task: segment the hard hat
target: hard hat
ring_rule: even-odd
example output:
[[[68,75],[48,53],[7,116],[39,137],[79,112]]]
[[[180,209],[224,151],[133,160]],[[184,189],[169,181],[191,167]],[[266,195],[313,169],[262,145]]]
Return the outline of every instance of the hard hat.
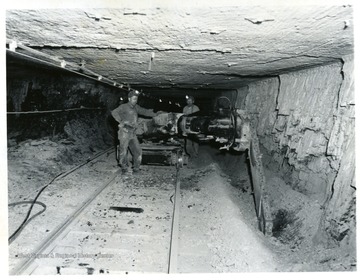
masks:
[[[133,96],[139,96],[139,92],[136,90],[130,90],[128,94],[128,98],[131,98]]]

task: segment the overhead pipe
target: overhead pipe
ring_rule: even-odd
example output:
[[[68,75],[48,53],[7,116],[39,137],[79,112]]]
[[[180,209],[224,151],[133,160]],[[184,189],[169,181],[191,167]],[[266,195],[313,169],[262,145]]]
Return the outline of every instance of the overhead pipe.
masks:
[[[125,83],[119,83],[115,81],[105,77],[90,70],[85,68],[82,64],[78,64],[66,61],[33,49],[24,45],[20,42],[16,42],[15,40],[6,39],[6,44],[10,46],[6,50],[8,54],[25,59],[56,68],[66,70],[77,75],[79,75],[89,79],[109,85],[126,91],[135,90]],[[34,55],[32,56],[19,52],[16,52],[17,47],[18,48],[22,49]],[[57,62],[58,64],[41,59],[34,56],[38,56]],[[137,91],[142,95],[150,98],[149,94],[142,93],[142,91]],[[158,99],[159,102],[162,103],[163,99]],[[174,104],[179,107],[180,107],[180,104]],[[74,68],[69,70],[69,67]]]
[[[131,87],[124,84],[118,83],[117,82],[105,77],[90,70],[85,68],[83,65],[79,65],[75,63],[69,62],[58,58],[44,53],[33,49],[13,40],[7,39],[6,42],[9,46],[6,53],[11,53],[15,56],[27,59],[60,69],[64,69],[72,73],[100,82],[104,83],[108,85],[128,91],[132,89]],[[16,52],[16,48],[22,49],[28,52],[33,55],[41,57],[57,62],[58,64],[51,62],[32,56],[24,54],[20,52]],[[87,72],[82,74],[80,71]],[[70,67],[74,69],[66,68]],[[86,75],[88,73],[91,75]]]

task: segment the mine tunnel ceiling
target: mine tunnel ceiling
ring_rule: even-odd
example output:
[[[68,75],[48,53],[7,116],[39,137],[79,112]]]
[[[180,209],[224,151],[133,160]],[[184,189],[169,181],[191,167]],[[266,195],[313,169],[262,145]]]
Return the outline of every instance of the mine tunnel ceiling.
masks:
[[[122,84],[128,84],[132,87],[214,89],[233,89],[257,80],[308,67],[339,61],[345,55],[353,53],[353,8],[349,5],[341,6],[251,6],[184,8],[173,9],[160,7],[129,9],[75,9],[63,10],[59,9],[33,10],[8,10],[6,16],[6,35],[8,40],[13,40],[26,46],[60,60],[84,67],[97,74]],[[16,58],[8,54],[8,72],[22,67]],[[22,64],[32,64],[37,62],[29,61]]]

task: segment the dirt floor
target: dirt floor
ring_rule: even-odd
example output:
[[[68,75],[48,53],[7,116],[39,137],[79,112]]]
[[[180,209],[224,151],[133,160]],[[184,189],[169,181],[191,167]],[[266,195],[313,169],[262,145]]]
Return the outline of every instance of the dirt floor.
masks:
[[[200,156],[196,159],[190,159],[188,164],[181,169],[181,198],[179,244],[178,271],[182,273],[197,272],[201,273],[210,272],[218,273],[239,272],[291,272],[314,271],[356,271],[356,258],[345,249],[321,245],[314,246],[312,240],[319,226],[315,223],[321,214],[321,209],[315,201],[293,190],[278,178],[266,172],[267,184],[271,190],[271,202],[274,225],[273,236],[264,236],[258,229],[250,179],[247,167],[246,154],[236,155],[227,155],[207,146],[200,146]],[[8,149],[8,203],[31,200],[44,185],[59,174],[88,159],[101,150],[88,149],[65,140],[44,138],[40,140],[30,140],[19,143]],[[85,167],[77,176],[69,177],[61,184],[47,190],[46,197],[55,199],[52,204],[58,203],[64,214],[77,204],[76,199],[67,195],[65,191],[75,184],[90,182],[94,189],[112,172],[116,169],[115,157],[107,156],[108,163],[102,163],[96,173]],[[25,205],[9,206],[9,236],[21,222],[29,206]],[[33,228],[30,223],[24,231],[37,232],[34,238],[40,240],[49,229],[50,225],[45,225],[41,228]],[[26,243],[14,245],[23,247],[23,252],[31,252],[31,245]],[[79,194],[78,199],[83,199],[83,194]],[[93,190],[88,189],[88,195]]]

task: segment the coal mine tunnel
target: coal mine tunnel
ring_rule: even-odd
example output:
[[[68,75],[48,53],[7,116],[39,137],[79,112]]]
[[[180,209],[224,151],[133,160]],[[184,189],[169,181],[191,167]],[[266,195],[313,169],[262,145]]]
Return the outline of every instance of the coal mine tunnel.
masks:
[[[204,2],[201,6],[181,3],[169,5],[163,2],[148,4],[132,1],[123,6],[103,8],[6,9],[6,92],[7,178],[7,194],[8,270],[10,275],[173,273],[356,271],[356,228],[354,54],[353,6],[348,4],[308,5],[241,5],[242,1],[219,4]]]

